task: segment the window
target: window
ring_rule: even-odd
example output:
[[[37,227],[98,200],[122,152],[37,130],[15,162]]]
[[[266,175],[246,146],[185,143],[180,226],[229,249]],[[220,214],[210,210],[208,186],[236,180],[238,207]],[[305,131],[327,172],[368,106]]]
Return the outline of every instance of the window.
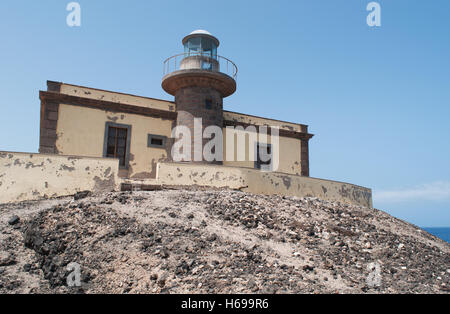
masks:
[[[202,61],[202,70],[212,70],[212,63],[210,62]]]
[[[214,40],[204,37],[194,37],[187,40],[184,45],[185,53],[185,57],[191,56],[195,56],[200,55],[212,58],[217,59],[217,45]]]
[[[130,140],[131,130],[131,126],[112,123],[106,123],[105,134],[104,153],[104,157],[111,158],[115,158],[119,159],[119,165],[121,168],[125,168],[128,166],[129,154]]]
[[[192,38],[187,41],[185,45],[185,52],[186,52],[188,56],[193,55],[198,55],[201,51],[201,39],[197,37],[196,38]]]
[[[164,148],[166,144],[167,137],[165,136],[149,134],[148,137],[148,147],[160,148]]]
[[[257,143],[256,146],[255,157],[256,155],[255,162],[255,168],[258,169],[268,170],[271,168],[272,160],[272,145],[270,144]]]
[[[159,146],[163,146],[163,139],[157,138],[153,138],[155,137],[151,138],[151,145]]]
[[[205,105],[206,109],[211,110],[212,108],[212,99],[208,98],[205,100]]]
[[[125,166],[126,148],[127,133],[127,129],[123,128],[109,127],[108,133],[107,150],[106,157],[113,158],[119,158],[119,166]]]

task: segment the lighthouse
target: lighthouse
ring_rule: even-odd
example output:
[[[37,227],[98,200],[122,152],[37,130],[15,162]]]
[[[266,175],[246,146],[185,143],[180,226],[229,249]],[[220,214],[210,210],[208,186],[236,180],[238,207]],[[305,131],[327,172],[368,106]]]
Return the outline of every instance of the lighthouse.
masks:
[[[231,95],[236,91],[237,67],[231,60],[218,55],[219,40],[206,30],[196,30],[183,38],[184,53],[175,55],[164,61],[164,75],[162,81],[162,87],[166,92],[175,97],[177,116],[176,125],[187,127],[191,134],[191,155],[193,160],[195,156],[202,156],[197,162],[207,163],[203,158],[203,147],[210,139],[202,139],[203,145],[195,145],[194,138],[203,138],[203,133],[206,127],[211,126],[223,127],[223,99]],[[194,119],[201,119],[201,128],[194,127]],[[212,163],[221,164],[221,161],[212,161]]]

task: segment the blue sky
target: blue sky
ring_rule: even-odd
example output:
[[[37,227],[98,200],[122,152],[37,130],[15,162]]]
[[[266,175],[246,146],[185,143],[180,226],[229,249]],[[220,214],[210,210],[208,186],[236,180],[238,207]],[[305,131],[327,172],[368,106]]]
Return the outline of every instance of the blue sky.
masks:
[[[233,60],[239,66],[238,89],[235,95],[225,99],[224,109],[307,124],[315,135],[311,143],[311,176],[350,182],[374,189],[374,206],[420,226],[450,226],[450,122],[450,0],[421,1],[399,0],[379,1],[382,10],[381,27],[371,28],[366,23],[368,0],[238,1],[146,1],[79,0],[82,9],[81,27],[69,28],[66,23],[66,5],[71,1],[59,0],[34,1],[6,0],[0,2],[0,103],[3,113],[0,117],[0,150],[37,152],[39,136],[39,104],[38,91],[45,89],[47,79],[158,98],[171,99],[160,87],[164,58],[183,51],[180,40],[193,29],[207,29],[221,40],[220,54]]]

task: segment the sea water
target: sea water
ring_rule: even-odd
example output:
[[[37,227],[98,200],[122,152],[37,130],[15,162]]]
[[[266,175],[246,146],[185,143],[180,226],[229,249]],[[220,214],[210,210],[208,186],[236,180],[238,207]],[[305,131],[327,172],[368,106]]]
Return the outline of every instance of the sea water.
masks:
[[[450,243],[450,227],[442,227],[440,228],[423,228],[423,229],[431,234],[444,240]]]

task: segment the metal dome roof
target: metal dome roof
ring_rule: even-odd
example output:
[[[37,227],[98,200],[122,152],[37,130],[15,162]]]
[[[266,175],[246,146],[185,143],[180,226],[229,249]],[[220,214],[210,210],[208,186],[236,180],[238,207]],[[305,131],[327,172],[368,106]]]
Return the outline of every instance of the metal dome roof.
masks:
[[[200,30],[196,30],[190,33],[190,35],[198,34],[202,34],[211,35],[211,36],[213,35],[209,32],[208,31],[199,29]]]
[[[216,43],[217,48],[220,44],[219,40],[209,32],[208,31],[199,29],[200,30],[195,30],[185,37],[182,41],[183,45],[185,44],[187,40],[193,37],[199,36],[208,37],[215,41]]]

